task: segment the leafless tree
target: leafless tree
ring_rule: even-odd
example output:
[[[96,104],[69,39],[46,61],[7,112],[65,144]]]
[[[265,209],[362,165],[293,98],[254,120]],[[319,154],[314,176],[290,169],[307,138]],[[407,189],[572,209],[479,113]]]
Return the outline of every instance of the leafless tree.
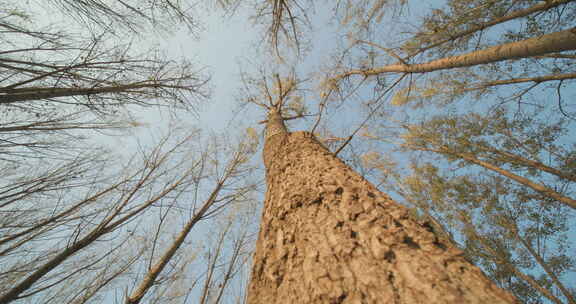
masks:
[[[155,291],[166,281],[185,259],[175,253],[186,250],[185,241],[194,227],[202,222],[206,225],[229,205],[249,203],[254,186],[250,180],[243,181],[251,170],[247,162],[253,147],[247,142],[241,142],[237,148],[210,145],[199,155],[194,155],[195,145],[191,141],[200,135],[196,133],[174,143],[168,138],[151,151],[135,157],[127,164],[123,172],[110,175],[110,162],[102,162],[99,167],[92,157],[51,170],[50,175],[22,181],[18,188],[12,182],[4,187],[1,211],[9,216],[2,218],[1,257],[5,266],[0,276],[3,286],[12,286],[1,294],[0,303],[9,303],[21,299],[29,299],[38,296],[67,303],[82,302],[124,288],[122,282],[128,279],[139,281],[140,272],[134,270],[147,266],[137,289],[125,300],[129,303],[136,303],[146,295],[153,285]],[[215,148],[232,152],[230,159],[217,159]],[[177,233],[179,221],[183,223],[183,229],[172,244],[167,237]],[[234,270],[242,260],[236,255],[230,267]],[[177,273],[181,281],[187,274]],[[212,186],[211,193],[205,193]],[[170,248],[166,252],[161,248]]]

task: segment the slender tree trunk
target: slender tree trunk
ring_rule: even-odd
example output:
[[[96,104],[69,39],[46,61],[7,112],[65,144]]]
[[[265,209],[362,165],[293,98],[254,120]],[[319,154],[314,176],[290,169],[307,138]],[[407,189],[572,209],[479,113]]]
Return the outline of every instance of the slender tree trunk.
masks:
[[[94,244],[97,240],[113,231],[123,224],[131,219],[175,189],[184,179],[181,178],[170,185],[161,192],[139,206],[130,210],[124,216],[120,214],[141,185],[147,182],[157,168],[153,168],[147,172],[135,186],[127,194],[124,199],[102,222],[83,237],[62,250],[32,272],[28,274],[22,281],[13,286],[8,286],[0,288],[0,304],[6,304],[18,300],[24,292],[30,288],[50,272],[55,269],[69,258],[89,246]]]
[[[483,167],[487,169],[498,173],[536,191],[546,195],[576,210],[576,200],[569,197],[563,195],[550,188],[538,183],[533,182],[529,179],[515,174],[507,170],[503,169],[488,162],[483,161],[477,158],[470,154],[466,153],[450,153],[456,155],[472,163]],[[447,150],[429,150],[431,151],[435,151],[439,153],[448,154]]]
[[[140,303],[142,299],[153,285],[155,284],[158,277],[172,259],[187,237],[194,226],[199,222],[212,206],[216,200],[223,186],[224,182],[223,181],[218,183],[208,199],[197,213],[187,222],[185,226],[180,232],[170,246],[153,266],[148,271],[143,279],[138,286],[125,300],[125,304],[136,304]]]
[[[517,230],[513,230],[516,237],[530,253],[535,259],[542,268],[566,298],[570,304],[576,304],[576,300],[569,290],[562,283],[558,277],[541,255],[537,252],[527,240],[518,234]]]
[[[82,96],[111,93],[122,93],[120,92],[134,93],[133,91],[149,88],[150,89],[160,87],[160,85],[152,83],[140,83],[136,84],[133,84],[110,86],[94,88],[40,88],[28,90],[9,90],[3,95],[0,94],[0,104],[6,104],[19,102],[40,100],[53,98],[75,96]]]
[[[410,147],[413,149],[432,152],[447,155],[453,155],[484,168],[500,174],[520,184],[528,187],[572,208],[576,210],[576,200],[566,196],[542,184],[534,182],[527,178],[515,174],[498,166],[482,160],[469,153],[455,152],[444,146],[434,148],[418,147]],[[543,170],[543,167],[536,167],[542,170]]]
[[[491,81],[479,84],[461,91],[465,92],[470,91],[480,90],[495,86],[532,82],[537,84],[539,83],[551,81],[561,81],[565,80],[576,79],[576,73],[568,73],[564,74],[555,74],[542,76],[522,78],[517,78],[501,80]]]
[[[527,275],[523,272],[518,269],[515,265],[508,260],[499,259],[498,254],[491,245],[487,243],[484,237],[478,234],[475,228],[470,222],[466,223],[466,228],[468,232],[473,234],[475,240],[479,242],[483,249],[491,255],[491,259],[493,263],[497,263],[502,267],[512,272],[519,278],[523,280],[533,288],[538,291],[547,298],[554,303],[559,304],[563,304],[563,302],[557,297],[548,289],[543,287],[540,282],[536,281],[532,277]]]
[[[481,270],[464,259],[462,251],[438,238],[429,223],[419,222],[409,215],[409,211],[379,191],[325,148],[308,132],[288,133],[279,114],[273,110],[269,115],[264,153],[266,170],[267,190],[259,236],[253,261],[252,274],[248,289],[248,303],[483,303],[516,303],[516,299],[509,293],[499,288],[484,275]]]
[[[372,69],[352,70],[336,76],[336,80],[352,75],[357,74],[366,76],[387,73],[423,73],[447,69],[479,65],[497,62],[505,60],[525,58],[572,50],[576,50],[576,27],[566,30],[552,33],[520,41],[502,44],[482,50],[476,51],[461,55],[444,58],[420,64],[394,64]]]
[[[498,24],[519,18],[525,17],[532,14],[550,9],[568,3],[575,1],[573,0],[552,0],[550,1],[545,1],[523,10],[515,11],[509,14],[492,20],[488,22],[478,24],[468,29],[454,34],[450,34],[449,38],[441,40],[416,51],[409,55],[410,58],[425,51],[434,48],[443,44],[478,32]]]
[[[495,149],[490,149],[489,152],[492,152],[502,156],[510,162],[516,163],[516,164],[528,167],[535,168],[548,173],[555,175],[560,178],[565,179],[576,182],[576,175],[572,174],[565,173],[555,168],[550,167],[540,162],[531,160],[515,154]]]

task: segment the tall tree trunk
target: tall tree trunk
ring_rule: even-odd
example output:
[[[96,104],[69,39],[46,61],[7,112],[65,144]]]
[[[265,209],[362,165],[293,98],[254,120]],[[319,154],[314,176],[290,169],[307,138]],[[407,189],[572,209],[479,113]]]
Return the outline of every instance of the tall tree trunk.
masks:
[[[556,274],[550,266],[539,253],[535,250],[527,239],[519,235],[517,229],[514,229],[514,233],[516,237],[523,245],[529,252],[546,273],[556,286],[562,293],[570,304],[576,304],[576,299],[568,289],[562,283]]]
[[[143,298],[150,289],[157,281],[158,277],[172,259],[178,250],[182,245],[192,229],[205,215],[213,205],[217,198],[224,184],[224,181],[220,181],[215,187],[208,199],[200,209],[187,223],[164,253],[154,265],[155,266],[150,267],[138,286],[129,296],[125,298],[125,304],[137,304],[141,302]]]
[[[481,166],[487,169],[500,174],[534,190],[558,201],[576,210],[576,200],[569,197],[565,196],[551,188],[545,186],[545,185],[534,182],[527,178],[515,174],[509,171],[485,161],[479,159],[468,153],[452,153],[446,148],[438,150],[430,149],[421,149],[439,153],[455,155],[474,164]]]
[[[516,84],[530,82],[537,84],[544,82],[553,81],[560,81],[567,80],[576,79],[576,73],[567,73],[565,74],[554,74],[541,76],[521,78],[516,78],[500,80],[486,82],[467,88],[463,89],[462,92],[466,92],[471,91],[480,90],[495,86],[507,85],[512,84]]]
[[[572,50],[576,50],[576,27],[566,30],[552,33],[520,41],[503,44],[461,55],[444,58],[420,64],[395,64],[371,69],[351,70],[336,76],[336,80],[355,74],[367,76],[385,73],[423,73],[447,69],[472,66],[497,62],[505,60],[525,58]]]
[[[28,101],[33,101],[53,98],[75,96],[82,96],[111,93],[119,93],[123,92],[135,94],[138,90],[147,89],[155,89],[164,86],[159,84],[144,82],[140,83],[92,88],[36,88],[26,89],[0,90],[0,93],[7,93],[0,96],[0,104],[5,104]]]
[[[288,133],[278,112],[273,110],[269,115],[263,156],[266,168],[267,191],[248,293],[248,303],[485,303],[515,303],[516,299],[509,293],[499,288],[484,275],[481,270],[464,259],[462,251],[438,238],[429,223],[416,221],[406,208],[396,203],[356,173],[324,147],[308,132]]]
[[[561,5],[575,1],[573,0],[550,0],[535,5],[526,9],[511,12],[511,13],[484,23],[474,25],[467,29],[460,32],[449,35],[449,38],[443,39],[419,49],[415,52],[411,53],[409,57],[412,57],[425,51],[436,47],[448,42],[479,32],[495,25],[519,18],[525,17],[535,13],[548,10]]]

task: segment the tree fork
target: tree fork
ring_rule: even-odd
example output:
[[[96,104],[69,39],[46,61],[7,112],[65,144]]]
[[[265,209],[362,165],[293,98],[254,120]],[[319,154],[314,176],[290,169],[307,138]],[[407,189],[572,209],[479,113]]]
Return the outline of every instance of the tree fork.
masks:
[[[518,303],[514,296],[498,287],[486,277],[480,269],[467,261],[456,246],[440,239],[428,222],[419,222],[411,216],[408,209],[398,204],[367,181],[331,153],[308,132],[288,133],[278,110],[272,110],[269,114],[263,155],[266,168],[267,189],[258,241],[253,260],[252,276],[248,288],[248,303],[485,303]]]

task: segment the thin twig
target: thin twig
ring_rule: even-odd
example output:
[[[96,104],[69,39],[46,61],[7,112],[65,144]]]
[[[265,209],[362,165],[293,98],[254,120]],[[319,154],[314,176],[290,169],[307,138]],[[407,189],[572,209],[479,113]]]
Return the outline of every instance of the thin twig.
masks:
[[[372,117],[385,103],[384,104],[383,102],[378,105],[370,112],[366,118],[356,129],[347,139],[334,153],[335,156],[339,155],[338,154],[352,139],[364,126]],[[400,77],[386,90],[376,99],[377,102],[381,100],[384,96],[402,80],[403,80],[406,75],[409,73],[405,73]]]
[[[403,59],[392,51],[391,49],[385,48],[375,43],[369,41],[361,40],[357,40],[358,43],[361,43],[369,45],[377,48],[382,50],[399,61],[400,63],[404,65],[408,65],[408,63]]]
[[[576,119],[572,117],[567,113],[564,110],[562,106],[562,105],[561,87],[563,80],[560,80],[560,81],[557,87],[558,103],[559,109],[562,115],[572,120],[575,120],[576,122]]]

